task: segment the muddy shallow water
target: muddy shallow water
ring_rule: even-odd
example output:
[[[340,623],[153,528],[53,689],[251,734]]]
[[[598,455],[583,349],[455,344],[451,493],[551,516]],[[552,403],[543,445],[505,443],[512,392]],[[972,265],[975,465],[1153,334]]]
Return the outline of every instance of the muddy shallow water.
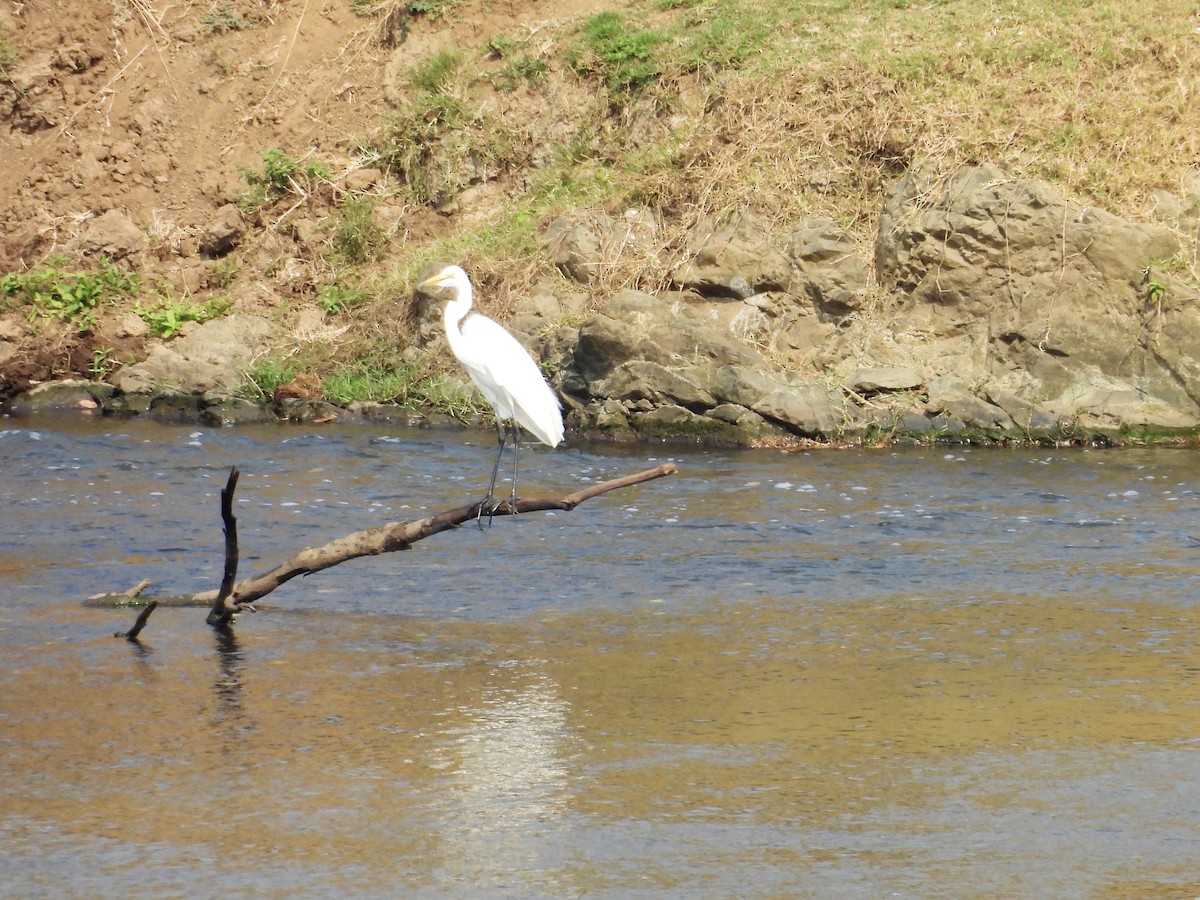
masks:
[[[1200,893],[1200,614],[1198,610],[1200,454],[1182,450],[705,452],[577,446],[523,457],[522,495],[550,495],[675,459],[679,475],[592,500],[572,513],[533,514],[434,537],[405,552],[358,561],[283,586],[224,638],[204,627],[202,609],[159,609],[138,646],[112,638],[136,613],[80,607],[82,597],[152,578],[161,594],[214,588],[222,567],[217,495],[231,463],[243,468],[237,507],[246,573],[344,533],[478,499],[494,447],[488,434],[273,429],[214,432],[102,421],[88,426],[0,421],[0,836],[3,896],[740,896],[1192,897]]]

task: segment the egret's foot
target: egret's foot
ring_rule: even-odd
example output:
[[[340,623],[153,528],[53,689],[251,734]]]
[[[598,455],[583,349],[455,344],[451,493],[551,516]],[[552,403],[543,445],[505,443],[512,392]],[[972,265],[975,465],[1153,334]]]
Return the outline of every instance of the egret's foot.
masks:
[[[482,529],[483,521],[483,516],[487,517],[489,527],[491,526],[495,513],[502,508],[506,506],[508,500],[496,500],[492,495],[488,495],[479,504],[476,519],[478,524]]]
[[[495,514],[502,512],[507,515],[517,515],[515,499],[511,500],[507,498],[499,500],[488,497],[479,503],[476,519],[482,528],[482,517],[487,516],[489,527],[492,523]]]

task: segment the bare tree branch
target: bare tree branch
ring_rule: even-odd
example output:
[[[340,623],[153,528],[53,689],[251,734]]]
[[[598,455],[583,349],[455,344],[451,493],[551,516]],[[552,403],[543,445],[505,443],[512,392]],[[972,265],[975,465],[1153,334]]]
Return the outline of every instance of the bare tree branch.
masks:
[[[230,475],[230,483],[222,493],[222,517],[225,522],[226,544],[225,580],[220,590],[200,593],[191,599],[197,604],[212,605],[208,620],[210,624],[227,624],[232,616],[293,578],[317,572],[356,558],[408,549],[417,542],[481,517],[481,503],[459,507],[414,521],[390,523],[344,536],[319,547],[306,548],[270,571],[232,583],[237,568],[237,544],[234,520],[228,505],[232,503],[232,487],[236,485],[236,468]],[[677,466],[667,463],[656,468],[593,485],[559,498],[519,499],[514,506],[508,501],[501,502],[491,515],[500,516],[550,510],[570,510],[589,499],[605,493],[674,474]]]
[[[207,619],[207,624],[216,626],[227,625],[236,610],[236,605],[228,602],[234,589],[239,560],[239,552],[235,517],[232,510],[233,497],[241,474],[235,465],[231,469],[226,485],[221,492],[221,514],[225,538],[225,561],[222,581]]]
[[[140,633],[146,625],[150,616],[158,606],[158,601],[151,600],[141,612],[137,618],[133,627],[128,632],[116,632],[113,637],[123,637],[131,641],[137,642]]]

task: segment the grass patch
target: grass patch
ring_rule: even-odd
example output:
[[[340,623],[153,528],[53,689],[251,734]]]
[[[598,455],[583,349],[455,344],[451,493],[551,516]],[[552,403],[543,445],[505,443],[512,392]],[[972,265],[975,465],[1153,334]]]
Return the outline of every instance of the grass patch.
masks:
[[[669,40],[668,32],[652,29],[642,29],[631,26],[620,12],[608,10],[595,14],[584,22],[580,29],[582,43],[569,52],[568,59],[577,72],[601,77],[611,91],[618,92],[635,90],[657,79],[663,73],[669,54],[659,52],[659,47]]]
[[[326,315],[332,315],[344,313],[363,303],[371,297],[371,293],[367,289],[335,282],[335,283],[320,286],[317,290],[317,304]]]
[[[262,396],[270,398],[278,387],[289,383],[295,379],[298,373],[297,368],[289,364],[276,360],[264,359],[257,362],[247,374]]]
[[[385,250],[387,233],[375,223],[373,216],[373,204],[370,200],[358,198],[348,198],[341,205],[339,221],[333,236],[330,261],[336,268],[365,263],[379,259]]]
[[[490,78],[492,82],[500,91],[510,91],[515,89],[521,84],[537,85],[544,82],[551,66],[535,52],[530,52],[529,42],[506,37],[501,35],[495,35],[487,41],[487,48],[491,56],[503,62],[503,67]]]
[[[360,402],[392,403],[414,409],[427,409],[444,413],[463,420],[479,415],[483,411],[478,396],[461,382],[444,374],[430,373],[421,363],[401,361],[391,363],[365,361],[336,368],[323,379],[325,396],[330,402],[345,406]]]
[[[528,152],[520,137],[470,95],[475,77],[467,65],[467,57],[458,50],[442,50],[410,70],[407,79],[411,94],[389,119],[380,136],[363,148],[364,159],[396,176],[403,184],[411,201],[418,204],[440,206],[472,184],[491,181],[513,166]]]

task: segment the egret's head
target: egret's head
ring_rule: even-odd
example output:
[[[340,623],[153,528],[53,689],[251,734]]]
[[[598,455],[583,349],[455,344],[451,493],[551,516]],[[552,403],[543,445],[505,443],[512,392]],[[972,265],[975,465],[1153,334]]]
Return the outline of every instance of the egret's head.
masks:
[[[469,285],[468,277],[463,269],[456,265],[450,265],[437,270],[420,282],[417,286],[417,290],[426,290],[440,288],[454,288],[461,293],[465,285]]]

